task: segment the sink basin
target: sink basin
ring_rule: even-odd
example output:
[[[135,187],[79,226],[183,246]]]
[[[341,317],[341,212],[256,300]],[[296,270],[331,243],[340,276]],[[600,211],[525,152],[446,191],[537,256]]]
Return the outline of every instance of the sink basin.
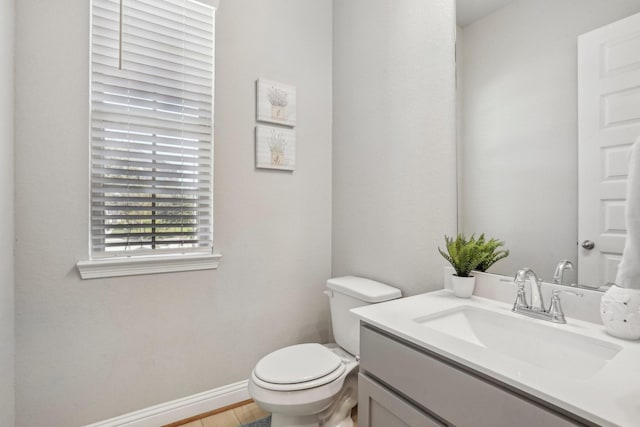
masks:
[[[492,352],[550,371],[567,378],[580,380],[590,378],[603,368],[607,362],[616,356],[623,348],[614,344],[570,332],[535,321],[469,306],[462,306],[412,320],[423,326],[458,339],[486,349]]]

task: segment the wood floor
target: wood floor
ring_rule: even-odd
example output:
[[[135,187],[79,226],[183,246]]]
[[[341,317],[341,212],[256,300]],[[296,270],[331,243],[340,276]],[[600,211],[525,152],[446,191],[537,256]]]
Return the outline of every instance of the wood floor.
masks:
[[[182,424],[174,424],[175,426],[186,427],[236,427],[268,416],[269,413],[261,409],[258,405],[253,402],[249,403],[199,419]],[[357,406],[352,412],[352,417],[354,421],[354,427],[357,427]]]
[[[186,424],[181,424],[180,427],[236,427],[268,416],[270,414],[263,410],[253,402],[197,420],[189,422]]]

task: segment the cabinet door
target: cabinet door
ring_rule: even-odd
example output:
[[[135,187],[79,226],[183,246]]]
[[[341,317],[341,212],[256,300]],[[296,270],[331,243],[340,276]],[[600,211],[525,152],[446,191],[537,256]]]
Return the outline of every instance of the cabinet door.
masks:
[[[441,423],[389,391],[382,386],[374,382],[363,374],[359,374],[358,387],[358,423],[359,427],[442,427],[446,425]]]

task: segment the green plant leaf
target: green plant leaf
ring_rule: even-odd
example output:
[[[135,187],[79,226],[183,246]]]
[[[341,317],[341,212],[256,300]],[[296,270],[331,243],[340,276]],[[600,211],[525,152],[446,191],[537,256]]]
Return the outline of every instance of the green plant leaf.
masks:
[[[484,243],[484,235],[481,235],[477,241],[473,235],[468,240],[464,234],[460,233],[454,239],[445,235],[445,242],[446,252],[438,247],[440,253],[452,266],[455,270],[457,275],[461,277],[469,277],[470,273],[485,260],[487,254],[484,250],[484,245],[479,243],[480,239]]]
[[[485,254],[485,258],[483,260],[476,268],[479,271],[485,272],[494,264],[498,261],[505,258],[509,255],[509,251],[505,249],[498,249],[504,246],[504,242],[494,238],[492,238],[486,242],[484,232],[480,237],[478,241],[482,245],[482,250]]]

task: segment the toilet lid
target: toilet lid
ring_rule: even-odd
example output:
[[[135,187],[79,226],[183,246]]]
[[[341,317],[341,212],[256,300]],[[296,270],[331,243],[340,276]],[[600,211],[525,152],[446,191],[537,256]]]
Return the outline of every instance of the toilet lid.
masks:
[[[268,383],[279,384],[293,384],[307,382],[326,376],[333,372],[341,366],[341,359],[335,354],[322,345],[314,343],[308,343],[286,347],[271,353],[260,360],[255,367],[254,372],[257,378]]]

